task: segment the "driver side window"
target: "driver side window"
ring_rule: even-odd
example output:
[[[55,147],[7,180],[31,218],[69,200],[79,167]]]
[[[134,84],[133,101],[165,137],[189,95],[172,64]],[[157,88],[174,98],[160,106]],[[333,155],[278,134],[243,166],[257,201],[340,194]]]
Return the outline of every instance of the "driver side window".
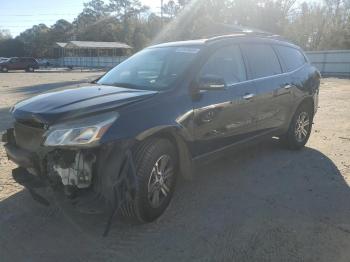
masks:
[[[247,80],[246,71],[244,63],[240,49],[237,45],[232,45],[223,47],[215,51],[209,58],[200,71],[199,78],[203,78],[212,76],[219,77],[225,80],[227,86]]]

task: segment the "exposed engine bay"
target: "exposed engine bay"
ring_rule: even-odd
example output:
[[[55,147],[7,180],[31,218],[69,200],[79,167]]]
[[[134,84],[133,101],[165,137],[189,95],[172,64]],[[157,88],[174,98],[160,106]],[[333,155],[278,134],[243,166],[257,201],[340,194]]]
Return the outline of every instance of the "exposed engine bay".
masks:
[[[134,198],[135,186],[135,173],[131,150],[134,141],[125,141],[122,143],[112,143],[90,148],[73,148],[63,149],[59,147],[54,147],[50,148],[43,146],[36,147],[35,152],[31,151],[29,146],[24,147],[25,139],[16,139],[16,134],[15,129],[11,128],[2,137],[9,158],[21,167],[13,170],[13,177],[20,184],[27,188],[35,200],[45,205],[50,204],[44,197],[36,192],[36,188],[50,186],[53,190],[64,193],[69,199],[74,198],[76,203],[80,201],[89,206],[90,204],[98,207],[98,211],[109,214],[105,235],[108,230],[114,213],[124,204]],[[93,203],[97,201],[100,204]]]
[[[65,151],[63,154],[61,150],[60,152],[55,153],[48,163],[48,170],[52,171],[49,172],[49,176],[59,176],[63,185],[76,187],[80,189],[87,188],[91,186],[93,173],[93,166],[96,161],[96,156],[92,153],[81,151],[73,152],[75,151]]]

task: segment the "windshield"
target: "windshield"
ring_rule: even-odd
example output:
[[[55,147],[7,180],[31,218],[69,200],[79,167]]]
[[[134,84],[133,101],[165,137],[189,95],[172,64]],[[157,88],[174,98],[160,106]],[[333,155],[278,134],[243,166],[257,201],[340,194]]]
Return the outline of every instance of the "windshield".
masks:
[[[117,66],[110,71],[96,83],[104,85],[112,85],[133,88],[151,90],[164,90],[170,88],[173,83],[184,73],[186,69],[196,56],[201,49],[198,47],[165,47],[161,48],[152,48],[143,50]]]

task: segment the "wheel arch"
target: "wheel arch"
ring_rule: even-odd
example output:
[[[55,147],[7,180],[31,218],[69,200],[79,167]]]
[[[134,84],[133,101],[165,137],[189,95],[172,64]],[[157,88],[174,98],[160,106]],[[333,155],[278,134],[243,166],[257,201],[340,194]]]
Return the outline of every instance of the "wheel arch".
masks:
[[[281,131],[281,133],[283,133],[287,131],[295,114],[295,113],[298,109],[299,108],[304,105],[308,106],[312,110],[312,114],[314,117],[315,113],[315,103],[313,97],[309,96],[305,97],[303,97],[299,102],[294,105],[289,116],[288,116],[287,120],[284,125]]]
[[[311,97],[307,97],[303,99],[298,105],[296,109],[296,110],[302,106],[306,106],[310,108],[312,111],[312,117],[314,116],[315,112],[315,106],[314,99]]]
[[[172,143],[175,148],[177,152],[179,166],[179,170],[181,174],[185,179],[189,180],[193,179],[193,165],[192,156],[190,152],[188,144],[186,142],[186,135],[180,133],[183,133],[180,127],[174,126],[162,126],[158,127],[152,128],[139,134],[136,138],[137,141],[141,142],[151,138],[161,138],[166,139]]]

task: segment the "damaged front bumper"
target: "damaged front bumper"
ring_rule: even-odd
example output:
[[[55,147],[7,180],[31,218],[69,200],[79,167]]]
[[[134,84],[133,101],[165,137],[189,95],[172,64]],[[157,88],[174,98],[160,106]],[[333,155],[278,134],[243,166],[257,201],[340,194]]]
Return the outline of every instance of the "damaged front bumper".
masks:
[[[105,210],[99,210],[99,212],[114,212],[125,202],[132,201],[135,196],[136,183],[137,183],[132,155],[132,148],[135,143],[135,140],[120,141],[113,143],[104,144],[94,148],[85,149],[73,148],[65,149],[57,147],[46,147],[42,146],[34,152],[17,145],[14,133],[14,129],[8,129],[2,137],[2,140],[9,159],[16,163],[20,167],[13,170],[12,174],[15,181],[27,188],[32,195],[34,199],[43,204],[48,204],[48,200],[36,193],[37,188],[50,186],[56,191],[64,193],[70,198],[74,198],[76,204],[78,202],[84,203],[85,207],[77,210],[90,210],[97,207],[96,203],[92,203],[90,208],[88,199],[97,199],[103,202],[97,206],[103,206]]]

